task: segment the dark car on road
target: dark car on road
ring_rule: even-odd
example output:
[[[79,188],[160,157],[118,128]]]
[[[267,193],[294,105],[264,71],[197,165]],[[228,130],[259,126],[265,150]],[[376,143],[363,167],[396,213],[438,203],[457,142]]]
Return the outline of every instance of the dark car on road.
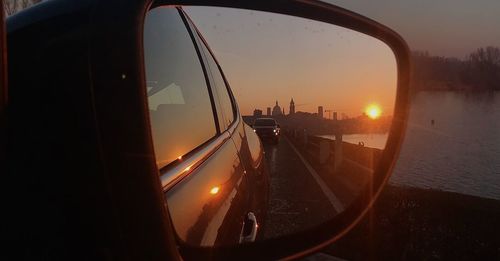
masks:
[[[271,118],[257,118],[254,122],[252,126],[255,132],[263,141],[268,140],[269,140],[276,144],[279,142],[280,136],[280,126],[275,119]]]

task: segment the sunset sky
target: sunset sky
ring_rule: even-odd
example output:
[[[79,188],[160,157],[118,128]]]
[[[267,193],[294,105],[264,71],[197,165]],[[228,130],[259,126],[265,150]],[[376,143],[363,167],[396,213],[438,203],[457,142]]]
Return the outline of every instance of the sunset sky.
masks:
[[[336,26],[289,16],[242,10],[202,7],[184,8],[206,39],[220,63],[235,95],[242,115],[252,114],[254,109],[260,109],[266,114],[266,107],[274,106],[276,99],[288,115],[290,98],[294,99],[297,111],[317,112],[317,107],[322,106],[327,110],[338,111],[339,118],[343,112],[351,117],[361,115],[369,104],[378,104],[382,110],[382,115],[392,115],[396,86],[396,66],[393,53],[385,44],[371,37]]]
[[[407,42],[412,50],[426,50],[433,55],[462,58],[479,47],[492,46],[500,47],[500,1],[496,0],[406,0],[379,0],[375,1],[357,0],[328,0],[328,2],[369,17],[391,28],[400,34]]]

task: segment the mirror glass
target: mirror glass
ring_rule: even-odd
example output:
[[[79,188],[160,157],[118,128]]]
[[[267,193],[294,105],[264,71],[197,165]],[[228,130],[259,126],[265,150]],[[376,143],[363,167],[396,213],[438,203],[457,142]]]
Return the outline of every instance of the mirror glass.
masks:
[[[230,145],[223,145],[203,164],[165,192],[173,225],[180,240],[194,246],[229,245],[273,238],[300,232],[320,225],[347,209],[360,192],[370,184],[373,172],[384,149],[392,119],[396,94],[397,66],[393,52],[386,44],[370,36],[331,24],[286,15],[238,9],[207,7],[182,7],[201,35],[194,37],[206,69],[211,70],[205,83],[202,74],[175,72],[173,78],[159,80],[164,71],[154,72],[147,60],[163,59],[166,67],[202,69],[199,63],[180,56],[189,45],[176,46],[164,39],[176,55],[161,57],[152,52],[162,40],[153,40],[153,36],[160,33],[154,23],[164,26],[183,23],[181,19],[156,21],[152,9],[148,14],[145,25],[156,29],[152,31],[145,30],[145,49],[146,69],[153,134],[158,165],[168,172],[170,164],[181,164],[184,156],[170,155],[158,158],[170,151],[160,141],[165,138],[165,129],[172,128],[179,134],[173,143],[166,143],[170,149],[183,139],[189,140],[182,153],[195,149],[197,145],[217,138],[216,128],[223,132],[231,125],[232,111],[224,107],[224,76],[235,102],[235,119],[241,117]],[[221,112],[211,113],[209,100],[201,101],[207,94],[195,89],[208,83],[212,86],[213,104],[220,104]],[[170,121],[163,123],[158,115],[162,107],[171,108],[181,124]],[[164,98],[154,95],[169,86],[182,101],[170,106],[167,90]],[[203,37],[220,66],[221,74],[210,53],[203,43]],[[183,125],[196,135],[191,140]],[[185,59],[181,63],[173,59]]]

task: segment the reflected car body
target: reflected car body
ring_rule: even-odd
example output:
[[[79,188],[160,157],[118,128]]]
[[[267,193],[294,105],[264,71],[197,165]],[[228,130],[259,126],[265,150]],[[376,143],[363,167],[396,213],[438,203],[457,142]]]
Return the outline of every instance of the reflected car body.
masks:
[[[279,125],[275,119],[271,118],[257,118],[252,125],[255,132],[263,141],[268,140],[269,140],[275,143],[278,143],[280,138],[281,133],[280,132],[281,130]]]
[[[114,7],[103,1],[99,2],[100,8],[93,9],[94,1],[68,1],[56,0],[43,3],[11,17],[7,21],[9,88],[9,144],[8,179],[11,186],[9,193],[17,198],[7,219],[13,226],[4,232],[15,244],[22,241],[23,252],[31,252],[35,248],[56,249],[55,257],[77,252],[90,259],[98,259],[107,253],[119,259],[140,259],[144,257],[131,249],[151,249],[151,259],[161,255],[153,242],[171,235],[172,227],[179,244],[194,246],[232,245],[251,241],[260,236],[256,229],[263,226],[268,201],[269,175],[263,155],[262,144],[252,129],[244,124],[228,84],[221,72],[230,103],[225,105],[212,96],[217,92],[212,74],[219,70],[207,61],[213,55],[197,30],[180,8],[171,7],[162,9],[174,9],[167,15],[175,15],[183,24],[177,29],[188,32],[200,66],[199,73],[206,78],[208,94],[203,99],[209,101],[216,131],[213,136],[164,166],[155,161],[154,145],[156,137],[150,133],[156,121],[145,104],[148,96],[144,71],[148,64],[143,60],[141,35],[129,28],[143,31],[132,24],[116,23],[101,13],[112,12]],[[33,200],[26,191],[40,190],[34,207],[24,208]],[[224,106],[229,106],[235,116],[226,124],[221,119],[230,117],[224,113]],[[140,3],[130,5],[130,10],[141,7]],[[30,243],[26,245],[25,237],[30,237]],[[249,226],[256,230],[246,233]],[[163,208],[168,201],[168,211]],[[36,213],[36,221],[31,218]]]

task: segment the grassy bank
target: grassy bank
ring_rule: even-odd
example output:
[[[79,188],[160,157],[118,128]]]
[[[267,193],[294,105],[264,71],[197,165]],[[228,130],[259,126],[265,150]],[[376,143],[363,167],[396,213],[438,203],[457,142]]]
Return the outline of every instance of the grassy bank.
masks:
[[[442,259],[451,260],[500,260],[500,201],[435,190],[400,187],[387,185],[371,213],[351,232],[332,246],[325,249],[327,253],[350,260],[438,260]]]

